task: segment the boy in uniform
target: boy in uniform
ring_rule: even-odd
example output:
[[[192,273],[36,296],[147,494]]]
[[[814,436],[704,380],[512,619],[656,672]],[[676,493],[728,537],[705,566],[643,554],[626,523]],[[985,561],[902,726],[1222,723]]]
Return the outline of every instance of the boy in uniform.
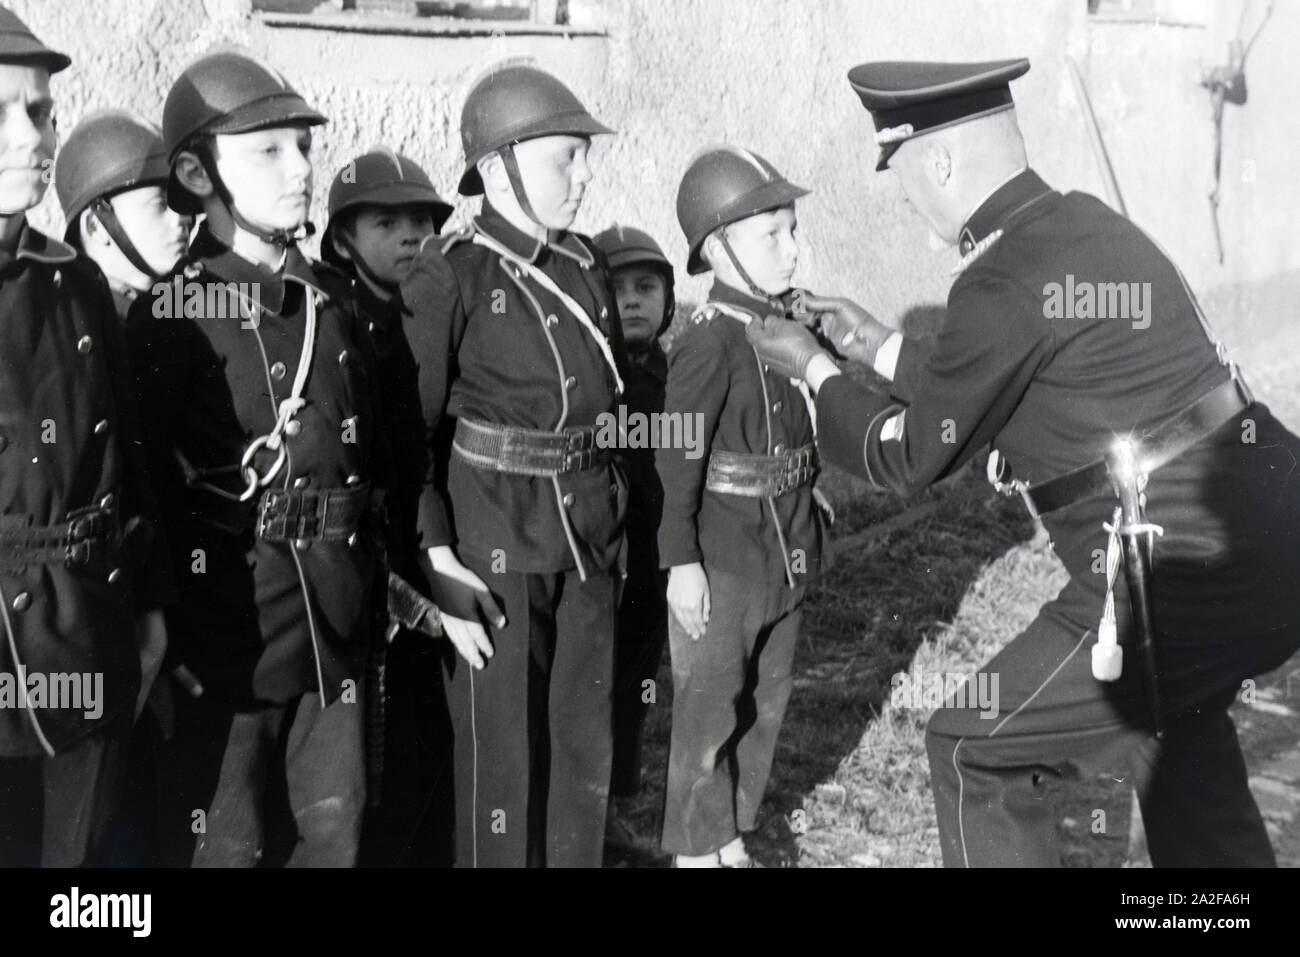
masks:
[[[138,299],[127,320],[145,417],[145,432],[170,533],[183,599],[172,617],[178,656],[203,686],[200,696],[177,695],[177,732],[167,755],[175,806],[164,827],[177,864],[192,856],[194,866],[253,866],[261,859],[273,813],[296,838],[287,861],[295,866],[348,866],[355,862],[364,797],[362,684],[375,604],[383,588],[370,514],[378,453],[372,353],[345,275],[304,258],[296,243],[306,231],[312,180],[311,129],[325,122],[272,68],[237,52],[212,52],[189,64],[174,84],[165,103],[163,127],[171,169],[166,195],[173,210],[206,216],[185,258],[155,293]]]
[[[321,257],[352,277],[358,308],[375,349],[383,419],[392,451],[393,473],[385,503],[391,528],[389,566],[404,582],[421,583],[416,512],[428,461],[415,362],[402,322],[399,287],[423,241],[440,231],[454,209],[437,194],[427,174],[411,158],[379,147],[355,158],[336,175],[328,196],[329,221],[321,237]],[[381,768],[372,760],[368,804],[378,809],[367,828],[366,853],[383,862],[434,865],[446,863],[450,834],[444,832],[437,809],[451,802],[435,790],[449,781],[450,725],[441,684],[441,648],[429,642],[427,628],[391,632],[392,648],[378,654],[384,692],[369,703],[371,714],[384,722]]]
[[[587,239],[569,231],[591,177],[586,157],[591,135],[610,132],[554,77],[527,66],[496,68],[471,90],[461,118],[466,164],[459,188],[463,195],[485,194],[483,212],[440,250],[427,243],[402,288],[433,461],[420,503],[419,528],[447,634],[466,661],[448,661],[448,700],[455,729],[456,853],[458,866],[600,866],[611,758],[611,708],[616,562],[622,539],[627,485],[596,438],[599,415],[614,414],[623,379],[623,348],[602,261]]]
[[[793,681],[791,671],[807,583],[822,567],[823,524],[811,487],[817,471],[813,424],[802,391],[788,378],[767,369],[745,341],[745,326],[770,314],[786,316],[795,296],[789,282],[797,261],[794,202],[808,191],[789,183],[770,163],[748,150],[720,146],[700,152],[687,168],[677,195],[677,215],[689,245],[688,273],[715,272],[714,288],[670,354],[665,413],[701,417],[700,434],[710,438],[709,456],[691,458],[684,449],[660,448],[655,456],[665,495],[659,541],[661,565],[670,569],[667,596],[673,615],[668,629],[675,690],[662,845],[679,867],[752,866],[740,835],[754,828]]]
[[[638,795],[642,781],[641,735],[650,702],[656,699],[653,687],[667,637],[666,573],[659,568],[657,538],[664,494],[655,468],[653,447],[629,447],[618,455],[629,484],[626,573],[619,604],[614,683],[614,744],[607,840],[633,847],[641,842],[620,805]],[[628,359],[624,403],[630,415],[649,421],[664,410],[667,359],[659,340],[673,321],[675,306],[673,268],[658,244],[645,231],[616,225],[595,236],[593,241],[606,257]]]
[[[44,46],[13,13],[0,7],[0,251],[0,782],[0,863],[71,867],[93,862],[115,801],[130,728],[162,659],[166,639],[161,609],[172,596],[164,555],[152,554],[142,563],[156,510],[138,443],[138,422],[126,356],[107,284],[96,266],[69,246],[34,230],[25,216],[44,196],[56,140],[48,77],[69,66],[69,58]]]
[[[167,207],[165,187],[170,169],[161,133],[154,125],[127,111],[105,110],[86,116],[73,130],[58,152],[55,168],[55,187],[67,223],[64,239],[95,262],[108,280],[119,317],[123,318],[138,295],[149,290],[159,277],[169,273],[185,251],[192,219]]]

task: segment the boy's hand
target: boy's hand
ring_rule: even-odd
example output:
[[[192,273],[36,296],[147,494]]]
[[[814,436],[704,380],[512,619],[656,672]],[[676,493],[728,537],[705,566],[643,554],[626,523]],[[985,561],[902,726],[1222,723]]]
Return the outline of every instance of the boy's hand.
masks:
[[[805,379],[809,363],[818,355],[827,355],[811,332],[800,324],[775,316],[770,316],[760,322],[750,322],[745,326],[746,338],[764,362],[773,370],[792,379]]]
[[[159,673],[165,656],[167,645],[167,637],[164,613],[158,608],[137,617],[135,624],[136,639],[141,671],[141,684],[135,708],[134,719],[139,720]]]
[[[802,300],[805,309],[816,314],[820,330],[832,347],[843,357],[869,365],[873,363],[880,347],[893,331],[870,315],[867,311],[850,300],[841,298],[814,296],[807,293]]]
[[[449,545],[429,548],[421,558],[446,635],[461,656],[476,670],[482,670],[494,652],[482,623],[485,618],[498,630],[506,625],[506,618],[480,577],[461,564]]]
[[[701,563],[673,566],[670,571],[666,596],[671,609],[692,640],[698,640],[704,635],[710,614],[711,602],[708,579]]]

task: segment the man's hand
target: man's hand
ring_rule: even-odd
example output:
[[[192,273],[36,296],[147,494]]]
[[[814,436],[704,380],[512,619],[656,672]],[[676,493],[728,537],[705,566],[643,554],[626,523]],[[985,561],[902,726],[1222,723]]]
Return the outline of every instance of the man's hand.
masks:
[[[447,636],[461,656],[475,669],[482,670],[494,652],[483,625],[485,618],[498,630],[506,625],[506,618],[481,578],[461,564],[449,545],[429,548],[421,557],[421,564],[428,580]]]
[[[746,337],[759,356],[771,369],[792,379],[805,379],[809,363],[818,355],[827,355],[811,332],[800,324],[775,316],[770,316],[760,321],[752,321],[746,325]]]
[[[802,301],[803,307],[816,315],[818,327],[825,338],[842,357],[869,365],[873,364],[879,348],[893,331],[870,315],[865,309],[848,299],[829,297],[821,297],[805,294]]]
[[[698,640],[704,635],[710,614],[711,600],[707,576],[701,563],[673,566],[670,571],[666,595],[670,607],[685,630],[693,640]]]
[[[135,624],[137,647],[140,661],[141,683],[133,718],[138,721],[162,666],[167,646],[167,638],[164,614],[159,608],[137,617]]]

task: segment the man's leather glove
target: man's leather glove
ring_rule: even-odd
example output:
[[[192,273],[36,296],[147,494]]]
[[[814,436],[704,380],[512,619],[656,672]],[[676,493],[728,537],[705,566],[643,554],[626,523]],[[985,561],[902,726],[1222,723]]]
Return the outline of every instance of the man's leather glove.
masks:
[[[870,365],[874,363],[877,351],[893,331],[873,317],[864,309],[848,299],[816,296],[805,294],[802,301],[803,308],[816,316],[818,329],[831,349],[840,357]]]
[[[760,322],[752,321],[746,325],[746,337],[761,359],[774,371],[794,379],[804,379],[809,362],[817,355],[825,355],[826,351],[820,346],[812,332],[798,323],[775,316],[769,316]]]

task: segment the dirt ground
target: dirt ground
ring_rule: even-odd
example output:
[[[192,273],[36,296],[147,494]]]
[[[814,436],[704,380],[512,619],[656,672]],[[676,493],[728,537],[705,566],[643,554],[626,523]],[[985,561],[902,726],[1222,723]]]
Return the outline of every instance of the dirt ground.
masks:
[[[844,475],[830,474],[822,482],[839,511],[837,562],[809,597],[804,637],[796,658],[796,684],[757,832],[746,839],[752,853],[764,866],[834,867],[939,866],[940,858],[922,736],[927,711],[894,709],[889,703],[890,677],[906,670],[972,671],[1019,631],[1066,578],[1019,502],[992,493],[979,470],[972,466],[911,502],[873,492]],[[1260,399],[1289,427],[1300,430],[1300,393],[1294,384],[1300,365],[1300,324],[1292,321],[1300,295],[1300,271],[1253,284],[1220,289],[1202,298],[1210,322]],[[1233,710],[1256,797],[1283,867],[1300,865],[1300,830],[1294,826],[1300,807],[1300,660],[1299,656],[1243,693]],[[1074,867],[1150,866],[1140,853],[1130,859],[1129,814],[1132,790],[1123,768],[1062,791],[1058,808],[1064,864]],[[670,690],[652,706],[646,730],[646,788],[622,815],[644,839],[634,848],[611,848],[606,859],[610,866],[664,866],[668,861],[656,850],[671,711]],[[658,687],[672,688],[665,656]]]

